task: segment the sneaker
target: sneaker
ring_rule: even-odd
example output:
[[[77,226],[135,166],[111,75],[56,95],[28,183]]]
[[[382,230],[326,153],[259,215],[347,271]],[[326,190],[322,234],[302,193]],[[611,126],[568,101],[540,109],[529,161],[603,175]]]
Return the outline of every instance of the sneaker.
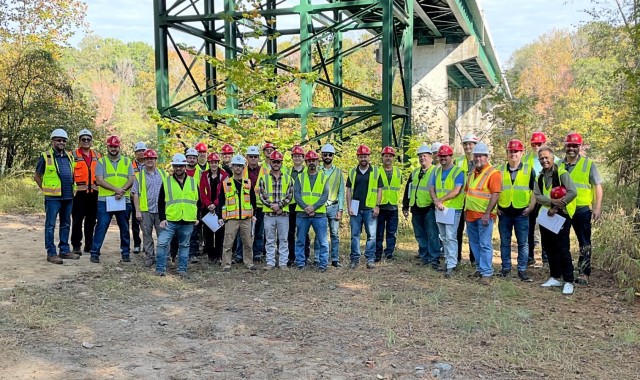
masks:
[[[332,261],[331,266],[338,268],[341,268],[342,266],[339,261]]]
[[[194,264],[198,263],[199,261],[198,257],[196,256],[193,256],[189,257],[189,263]]]
[[[453,276],[454,272],[454,268],[449,268],[445,271],[444,276],[446,278],[451,278]]]
[[[66,254],[61,254],[58,256],[62,259],[78,260],[80,257],[80,256],[74,253],[64,253]]]
[[[546,282],[541,285],[541,287],[561,287],[564,285],[560,281],[552,277],[550,277]]]
[[[47,261],[53,264],[63,264],[63,260],[58,256],[47,256]]]
[[[93,263],[100,263],[100,261],[99,256],[94,256],[93,254],[90,258],[90,262]]]
[[[153,266],[155,263],[155,259],[151,258],[147,258],[144,265],[148,268]]]
[[[352,261],[351,263],[350,261],[349,269],[356,269],[358,265],[358,262]]]
[[[367,262],[366,267],[368,269],[374,269],[376,267],[375,262]]]
[[[312,268],[313,267],[315,268],[319,266],[319,262],[318,261],[314,261],[312,264]]]
[[[225,266],[222,271],[225,272],[229,272],[231,271],[231,267],[229,266]]]
[[[272,270],[276,267],[269,265],[267,265],[263,267],[263,270],[268,271]]]
[[[391,261],[395,260],[395,257],[391,255],[387,256],[386,255],[386,260]]]
[[[504,277],[505,278],[510,276],[510,269],[503,268],[500,272],[499,275],[500,277]]]
[[[154,274],[156,276],[160,277],[164,277],[166,276],[166,272],[159,271],[155,271]]]
[[[562,294],[565,295],[570,295],[574,293],[574,285],[571,283],[566,282],[563,287]]]
[[[74,247],[72,251],[75,254],[80,256],[82,255],[82,251],[80,247]]]
[[[124,262],[131,262],[130,256],[126,255],[128,256],[122,256],[122,257],[121,261]]]
[[[490,285],[491,283],[491,277],[489,276],[481,276],[479,280],[479,283],[482,285]]]
[[[589,276],[582,274],[574,282],[580,285],[588,285],[589,280]],[[63,258],[66,258],[62,256],[60,256]]]
[[[319,268],[319,272],[322,273],[326,272],[327,270],[327,268],[321,268],[323,267]]]
[[[133,251],[134,254],[139,254],[140,252],[140,247],[138,246],[134,246]]]
[[[252,266],[248,266],[245,268],[251,271],[256,271],[257,269],[258,268],[254,265],[250,265]]]
[[[530,278],[526,272],[527,271],[518,271],[518,276],[522,281],[527,282],[531,282],[534,281]]]

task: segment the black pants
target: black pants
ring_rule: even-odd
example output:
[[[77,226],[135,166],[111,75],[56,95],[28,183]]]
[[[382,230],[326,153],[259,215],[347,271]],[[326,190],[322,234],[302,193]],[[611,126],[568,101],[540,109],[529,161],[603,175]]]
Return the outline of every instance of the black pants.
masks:
[[[533,212],[529,216],[528,246],[528,261],[534,261],[535,259],[534,255],[535,249],[535,234],[536,222],[541,206],[537,203]],[[541,254],[543,262],[548,262],[547,254],[542,247],[542,254]]]
[[[204,250],[206,253],[209,260],[212,261],[222,260],[222,256],[224,239],[224,226],[219,229],[214,233],[211,229],[205,226],[203,229],[204,239],[205,245]]]
[[[288,265],[292,265],[295,261],[295,253],[296,231],[296,216],[297,212],[295,210],[296,204],[291,204],[293,205],[289,205],[289,221],[288,242],[289,252],[288,261]],[[305,243],[305,256],[307,260],[310,255],[310,240],[308,234]]]
[[[458,242],[458,263],[460,263],[462,259],[461,252],[462,254],[462,247],[463,235],[464,227],[466,223],[464,219],[464,210],[463,210],[461,215],[461,219],[459,225],[458,223],[458,228],[456,237]],[[471,246],[469,243],[469,258],[471,263],[475,263],[475,257],[471,248]]]
[[[83,251],[88,254],[92,247],[94,231],[97,221],[97,209],[98,191],[91,192],[83,191],[79,191],[74,195],[72,210],[72,220],[71,243],[74,250],[80,250],[84,232],[84,241],[85,243]]]
[[[580,252],[578,264],[578,273],[589,276],[591,273],[591,226],[592,210],[587,206],[583,206],[577,208],[571,222],[573,229],[577,237]]]
[[[130,221],[131,226],[133,243],[133,246],[138,248],[139,250],[143,242],[142,241],[140,235],[140,225],[136,217],[136,211],[134,202],[132,200],[131,205],[131,223]]]
[[[558,234],[556,234],[541,226],[540,227],[542,249],[547,253],[550,272],[550,276],[554,278],[561,278],[566,282],[574,282],[574,269],[570,251],[570,241],[569,237],[571,225],[571,218],[567,215],[558,214],[566,219],[564,224]]]

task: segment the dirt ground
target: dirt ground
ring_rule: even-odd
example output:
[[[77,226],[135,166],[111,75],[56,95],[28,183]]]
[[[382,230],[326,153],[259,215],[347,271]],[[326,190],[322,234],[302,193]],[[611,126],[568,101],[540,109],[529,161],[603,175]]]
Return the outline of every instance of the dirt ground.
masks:
[[[232,273],[222,274],[219,267],[200,263],[189,267],[190,278],[183,281],[172,275],[160,279],[142,266],[143,257],[135,255],[132,263],[119,263],[117,226],[108,234],[100,264],[90,264],[86,255],[77,261],[66,260],[63,266],[46,263],[43,245],[43,215],[0,215],[0,347],[0,379],[417,379],[440,378],[465,379],[585,379],[638,379],[640,339],[639,307],[622,301],[609,276],[596,270],[589,287],[579,287],[570,298],[538,286],[549,275],[544,268],[532,269],[534,283],[523,283],[515,278],[495,280],[490,286],[483,286],[466,277],[474,268],[464,265],[452,280],[443,279],[440,273],[414,265],[415,244],[406,230],[400,233],[397,261],[383,263],[374,270],[331,269],[325,274],[313,271],[282,270],[250,272],[234,266]],[[344,237],[340,249],[344,264],[349,248]]]

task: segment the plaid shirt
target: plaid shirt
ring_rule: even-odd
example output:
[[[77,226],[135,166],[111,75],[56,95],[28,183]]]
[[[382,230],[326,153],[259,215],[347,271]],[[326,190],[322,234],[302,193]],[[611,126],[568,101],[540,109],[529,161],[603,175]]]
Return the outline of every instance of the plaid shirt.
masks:
[[[273,203],[277,203],[284,213],[278,215],[288,215],[288,209],[286,207],[291,201],[293,197],[293,179],[283,172],[277,179],[273,174],[269,173],[273,185],[272,186],[273,192],[268,194],[264,178],[260,178],[259,185],[259,197],[261,202],[268,206]],[[285,190],[283,195],[282,182],[282,178],[287,175],[289,179],[288,189]],[[273,216],[277,216],[275,212],[270,212],[265,215]]]

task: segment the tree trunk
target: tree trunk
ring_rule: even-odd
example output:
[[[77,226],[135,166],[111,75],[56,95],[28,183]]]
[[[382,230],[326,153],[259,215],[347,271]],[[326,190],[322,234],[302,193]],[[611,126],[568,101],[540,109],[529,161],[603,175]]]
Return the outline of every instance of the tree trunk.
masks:
[[[6,155],[5,168],[6,172],[10,172],[13,167],[16,153],[17,153],[15,144],[13,142],[9,142],[6,146]]]
[[[640,233],[640,177],[638,180],[638,187],[636,197],[635,208],[634,213],[635,211],[633,222],[634,226],[634,230],[636,233]]]

